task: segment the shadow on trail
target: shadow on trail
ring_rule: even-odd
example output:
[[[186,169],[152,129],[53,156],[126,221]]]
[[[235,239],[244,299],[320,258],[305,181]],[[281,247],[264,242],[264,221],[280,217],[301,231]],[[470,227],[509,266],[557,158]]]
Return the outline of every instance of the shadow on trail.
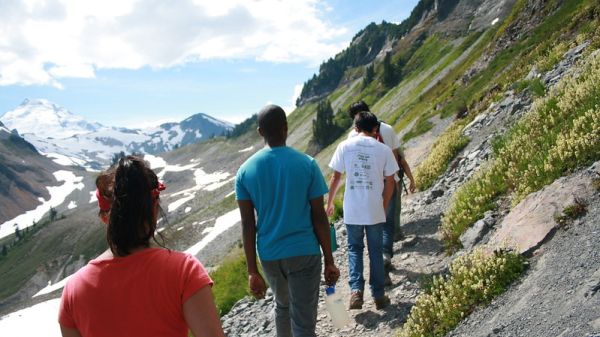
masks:
[[[408,253],[413,256],[424,255],[429,255],[431,256],[436,255],[443,254],[444,249],[443,242],[437,238],[425,237],[417,237],[417,241],[414,245],[408,246],[403,246],[399,249],[395,251],[395,255],[401,254]]]
[[[413,304],[408,302],[398,302],[396,303],[392,302],[389,306],[379,311],[368,310],[355,316],[355,321],[361,325],[368,329],[372,329],[376,328],[379,322],[386,321],[393,330],[400,327],[404,324]]]
[[[433,272],[422,272],[405,269],[397,269],[390,271],[390,273],[399,276],[403,276],[409,281],[416,284],[420,287],[422,282],[427,282],[435,275],[439,275],[440,273],[439,271]],[[392,287],[395,287],[406,282],[403,280],[395,283]]]
[[[419,236],[426,235],[434,235],[438,230],[439,226],[441,222],[441,214],[437,214],[439,215],[433,217],[420,219],[412,221],[407,222],[402,225],[402,229],[405,235],[415,235]]]

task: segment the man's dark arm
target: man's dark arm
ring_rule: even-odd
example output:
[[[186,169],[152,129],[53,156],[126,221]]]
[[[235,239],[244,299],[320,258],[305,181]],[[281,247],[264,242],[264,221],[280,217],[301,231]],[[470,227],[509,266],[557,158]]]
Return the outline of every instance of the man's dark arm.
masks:
[[[254,207],[252,201],[248,200],[238,200],[238,205],[241,214],[242,232],[243,245],[247,263],[247,267],[249,278],[249,287],[253,295],[258,298],[263,298],[266,290],[266,285],[258,270],[256,251],[256,220],[254,212]]]
[[[414,193],[416,189],[416,184],[409,165],[406,160],[403,154],[398,151],[398,149],[394,149],[393,152],[399,166],[404,173],[409,179],[410,183],[409,188],[410,193]]]
[[[414,193],[416,189],[416,184],[409,165],[406,161],[404,157],[401,157],[401,161],[400,164],[410,181],[409,190],[412,193]]]
[[[323,252],[325,263],[324,276],[327,284],[332,285],[336,283],[339,276],[339,270],[335,265],[332,253],[330,232],[329,228],[329,224],[326,213],[325,213],[323,196],[321,196],[310,200],[312,222],[315,234]]]

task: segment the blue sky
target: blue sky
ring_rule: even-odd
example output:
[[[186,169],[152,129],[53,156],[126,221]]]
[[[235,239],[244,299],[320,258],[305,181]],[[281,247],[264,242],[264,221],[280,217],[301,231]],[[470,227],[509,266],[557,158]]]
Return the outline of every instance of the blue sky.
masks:
[[[12,2],[0,2],[0,115],[15,108],[26,98],[46,98],[88,119],[108,125],[131,127],[154,125],[166,121],[179,121],[195,113],[202,112],[233,122],[238,122],[254,113],[267,103],[276,103],[290,110],[302,84],[316,72],[320,63],[345,48],[356,32],[371,22],[399,22],[409,15],[417,0],[346,1],[338,0],[263,0],[259,1],[231,0],[210,1],[188,0],[165,2],[158,0],[108,0],[85,3],[74,0],[25,0]]]

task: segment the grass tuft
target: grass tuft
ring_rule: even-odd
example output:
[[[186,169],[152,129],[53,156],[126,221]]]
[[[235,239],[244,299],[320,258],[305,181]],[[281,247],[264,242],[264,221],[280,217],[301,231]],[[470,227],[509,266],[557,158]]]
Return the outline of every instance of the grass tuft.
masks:
[[[583,200],[576,198],[573,204],[569,205],[563,209],[562,213],[556,216],[555,215],[555,219],[556,223],[562,226],[568,225],[570,223],[574,220],[585,215],[587,212],[587,203]]]
[[[214,282],[212,289],[213,294],[215,298],[215,302],[220,316],[227,314],[236,302],[250,294],[248,287],[248,282],[247,265],[244,253],[241,249],[236,249],[225,258],[218,268],[210,273],[210,275]]]

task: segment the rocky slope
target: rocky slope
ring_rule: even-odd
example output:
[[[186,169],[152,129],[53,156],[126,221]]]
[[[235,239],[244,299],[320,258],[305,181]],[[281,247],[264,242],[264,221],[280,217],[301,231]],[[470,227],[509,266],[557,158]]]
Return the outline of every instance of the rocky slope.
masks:
[[[569,190],[571,195],[572,188],[589,188],[590,192],[580,201],[586,204],[586,215],[557,227],[556,232],[550,233],[551,240],[544,236],[546,243],[537,250],[530,262],[530,267],[520,282],[485,308],[476,311],[448,336],[597,336],[600,332],[600,317],[597,309],[600,304],[600,240],[597,239],[600,232],[600,189],[592,187],[594,179],[600,179],[600,161],[594,165],[568,177],[559,180],[538,193],[526,202],[537,209],[563,203],[566,198],[551,197],[545,200],[544,196],[555,191]],[[527,218],[535,222],[534,215]]]
[[[559,232],[553,240],[554,230],[525,235],[524,239],[535,240],[535,257],[530,261],[531,266],[521,282],[487,308],[475,313],[450,335],[455,336],[578,336],[600,331],[597,314],[592,308],[598,305],[598,283],[597,242],[595,238],[600,228],[598,219],[600,191],[592,186],[600,177],[600,161],[591,167],[547,187],[548,191],[569,191],[567,185],[587,186],[581,200],[588,206],[588,213],[565,228],[555,225]],[[517,93],[509,89],[498,102],[490,106],[469,124],[462,132],[472,140],[459,154],[449,168],[430,189],[412,195],[404,196],[401,219],[407,239],[395,244],[394,269],[390,274],[393,284],[385,289],[392,299],[392,305],[384,310],[376,310],[367,290],[365,297],[365,305],[362,310],[351,311],[351,324],[341,331],[332,327],[322,296],[319,304],[317,336],[393,336],[404,322],[420,290],[420,284],[430,276],[446,272],[449,263],[455,256],[446,256],[438,232],[442,213],[447,207],[452,194],[465,181],[491,156],[491,141],[495,135],[502,134],[530,109],[532,102],[531,91]],[[223,320],[223,326],[229,336],[274,336],[273,299],[270,292],[265,299],[257,301],[247,298],[239,302]],[[511,211],[510,207],[505,204],[495,211],[488,212],[485,217],[461,238],[464,248],[459,254],[481,244],[488,243],[493,234],[501,231],[503,220],[512,216],[525,206],[535,208],[547,215],[543,205],[552,205],[556,211],[561,211],[570,202],[561,193],[555,193],[545,198],[533,196]],[[577,71],[577,61],[589,43],[584,43],[569,50],[555,67],[544,73],[531,72],[530,76],[539,77],[549,89],[567,74]],[[339,249],[334,255],[342,274],[337,289],[347,301],[350,296],[347,281],[347,255],[344,225],[337,222]],[[406,153],[412,165],[422,154],[423,147],[407,147]],[[414,139],[407,145],[426,143],[437,135],[434,130]],[[368,260],[365,256],[365,269],[368,276]],[[436,124],[445,125],[441,119]],[[526,218],[528,224],[534,220]]]
[[[11,132],[0,123],[0,206],[0,224],[40,204],[38,198],[46,198],[50,195],[44,186],[56,184],[56,179],[51,173],[58,170],[59,166],[47,158],[39,154],[34,147],[15,132]]]

